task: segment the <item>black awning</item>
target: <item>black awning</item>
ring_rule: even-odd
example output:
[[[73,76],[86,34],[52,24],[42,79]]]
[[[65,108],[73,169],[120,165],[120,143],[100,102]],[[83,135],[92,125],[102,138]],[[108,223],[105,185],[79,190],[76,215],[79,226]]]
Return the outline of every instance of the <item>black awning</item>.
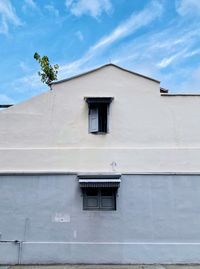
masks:
[[[120,182],[97,182],[99,181],[91,182],[80,182],[79,180],[79,184],[81,188],[105,188],[103,187],[108,188],[119,188],[120,184]]]
[[[120,177],[122,175],[87,175],[79,175],[78,178],[80,187],[83,188],[119,188],[121,180]]]
[[[86,97],[84,98],[88,104],[99,104],[101,103],[110,104],[114,98],[112,97]]]

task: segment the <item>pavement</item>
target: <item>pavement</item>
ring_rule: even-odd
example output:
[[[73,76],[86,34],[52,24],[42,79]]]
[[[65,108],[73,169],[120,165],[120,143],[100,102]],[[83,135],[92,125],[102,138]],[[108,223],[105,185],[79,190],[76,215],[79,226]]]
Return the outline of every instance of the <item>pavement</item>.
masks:
[[[174,265],[163,265],[159,264],[151,265],[136,265],[138,264],[132,265],[72,265],[66,264],[68,265],[20,265],[4,266],[0,266],[0,269],[200,269],[200,264],[184,264],[178,265],[180,264]]]

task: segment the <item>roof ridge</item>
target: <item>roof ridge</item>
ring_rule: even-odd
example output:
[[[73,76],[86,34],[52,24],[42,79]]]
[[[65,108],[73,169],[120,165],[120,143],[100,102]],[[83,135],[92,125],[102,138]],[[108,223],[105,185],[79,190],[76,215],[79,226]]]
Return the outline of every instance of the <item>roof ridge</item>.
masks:
[[[57,84],[74,79],[97,71],[108,66],[113,66],[121,70],[138,76],[151,80],[155,82],[160,83],[160,81],[145,75],[138,73],[122,67],[113,63],[108,63],[103,65],[102,65],[98,67],[87,71],[79,74],[77,75],[72,76],[68,78],[56,81],[51,83],[50,85],[54,85]]]

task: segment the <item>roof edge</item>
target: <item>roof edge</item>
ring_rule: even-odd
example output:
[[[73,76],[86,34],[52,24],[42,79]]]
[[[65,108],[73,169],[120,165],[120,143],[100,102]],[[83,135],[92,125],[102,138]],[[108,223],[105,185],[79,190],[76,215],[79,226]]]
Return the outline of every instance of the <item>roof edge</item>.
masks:
[[[25,175],[23,176],[30,175],[73,175],[79,178],[83,176],[87,176],[87,178],[90,174],[89,172],[74,172],[59,170],[14,170],[10,171],[6,170],[0,170],[0,176],[10,176]],[[121,171],[121,173],[103,172],[97,172],[96,175],[100,176],[104,176],[108,177],[109,175],[115,177],[119,177],[119,178],[124,175],[200,175],[200,171],[132,171],[126,172]],[[93,173],[90,175],[94,175],[95,173]]]
[[[91,73],[95,72],[108,66],[112,66],[117,68],[121,70],[129,73],[132,74],[142,77],[155,82],[158,83],[160,83],[160,81],[155,79],[139,73],[129,70],[112,63],[108,63],[110,64],[107,64],[100,66],[96,68],[82,73],[68,78],[56,81],[51,83],[50,85],[53,85],[61,83],[72,80],[73,79],[78,78]]]
[[[12,104],[0,104],[0,108],[8,108],[14,105]]]
[[[159,95],[169,97],[176,97],[180,96],[185,97],[200,97],[200,93],[162,93]]]

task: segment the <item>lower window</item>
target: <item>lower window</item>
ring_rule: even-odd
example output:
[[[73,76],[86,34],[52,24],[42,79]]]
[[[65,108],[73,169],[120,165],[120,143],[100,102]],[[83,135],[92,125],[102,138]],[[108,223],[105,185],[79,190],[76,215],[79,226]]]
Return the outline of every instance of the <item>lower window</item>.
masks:
[[[116,210],[116,188],[84,188],[83,191],[83,209],[86,210]]]

